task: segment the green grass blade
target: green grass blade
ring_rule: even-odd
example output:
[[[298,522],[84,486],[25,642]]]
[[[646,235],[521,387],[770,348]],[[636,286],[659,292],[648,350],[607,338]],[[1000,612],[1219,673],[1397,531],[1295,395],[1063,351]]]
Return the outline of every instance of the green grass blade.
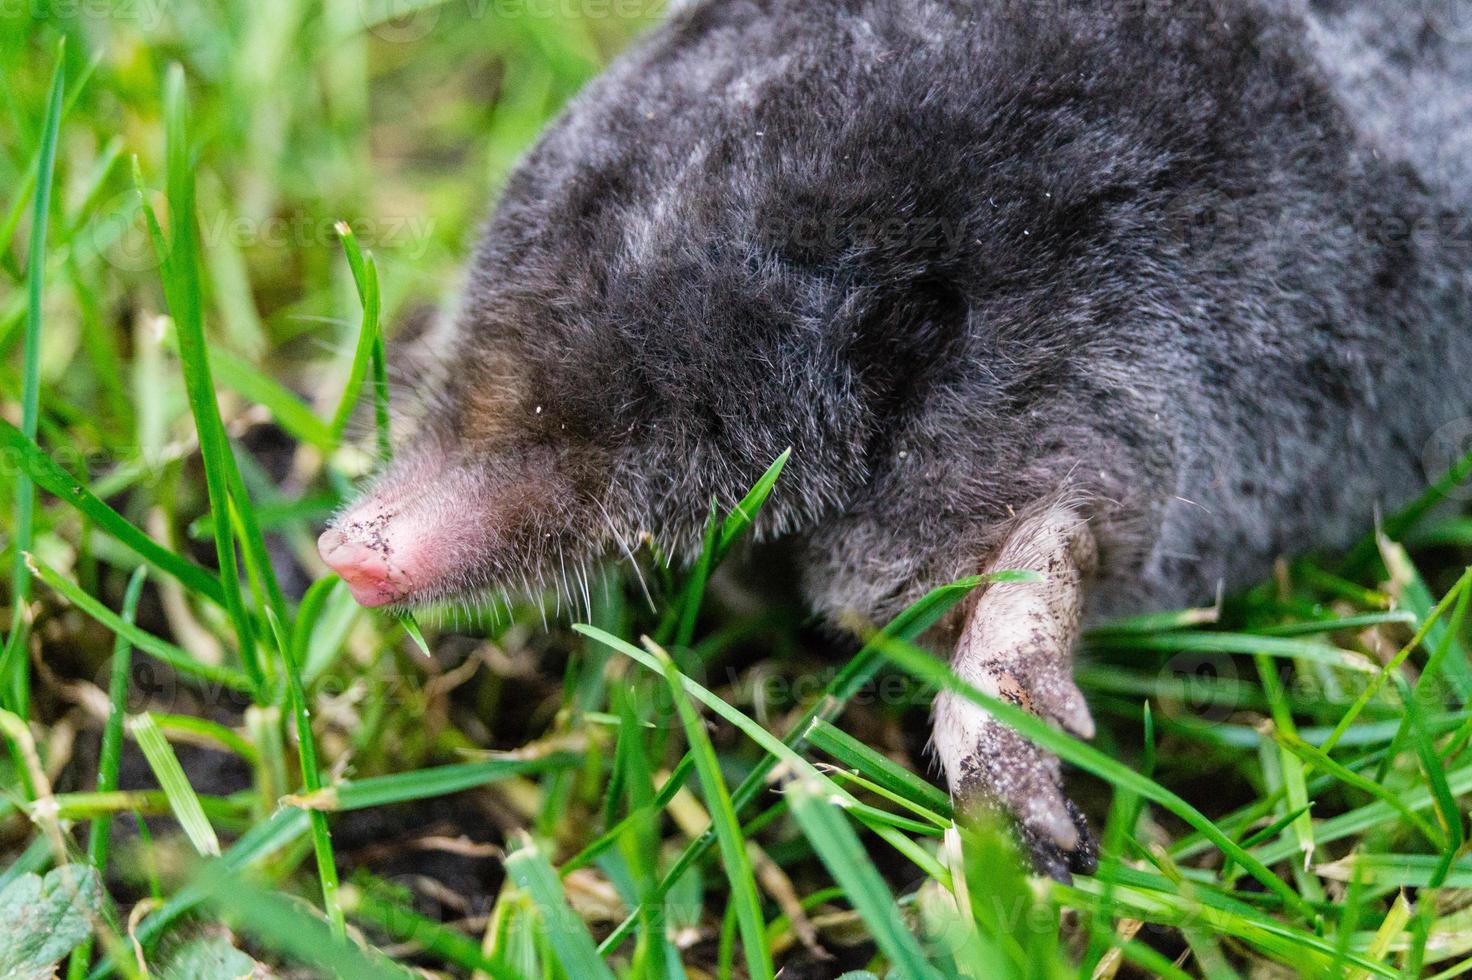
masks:
[[[35,556],[31,556],[31,569],[38,579],[90,616],[120,636],[124,637],[138,649],[168,664],[179,672],[236,690],[250,691],[252,686],[248,678],[243,674],[230,668],[203,663],[182,649],[145,632],[134,625],[126,622],[96,599],[62,576]]]
[[[1445,854],[1454,856],[1460,851],[1466,840],[1464,819],[1451,789],[1445,767],[1422,717],[1420,703],[1403,677],[1398,674],[1394,676],[1402,695],[1402,702],[1410,722],[1410,730],[1428,785],[1437,804],[1436,810],[1447,836],[1444,845]]]
[[[1464,589],[1455,606],[1451,619],[1443,633],[1442,639],[1437,644],[1427,662],[1426,669],[1418,679],[1415,689],[1415,697],[1428,696],[1431,683],[1430,678],[1435,676],[1434,666],[1438,660],[1453,654],[1455,638],[1461,635],[1472,601],[1472,587]],[[1452,739],[1448,747],[1457,743],[1460,734]]]
[[[1431,654],[1422,673],[1433,676],[1439,675],[1462,703],[1472,700],[1472,666],[1460,638],[1445,618],[1438,618],[1431,625],[1426,638]],[[1382,558],[1393,580],[1400,583],[1400,601],[1407,611],[1419,620],[1430,616],[1437,605],[1420,571],[1402,546],[1387,539],[1381,539]]]
[[[50,85],[36,173],[37,181],[27,262],[26,315],[23,349],[21,411],[21,431],[34,442],[38,431],[40,400],[40,350],[44,304],[44,273],[47,262],[46,241],[65,82],[65,37],[57,46],[56,61]],[[30,597],[30,574],[25,557],[32,547],[35,498],[34,486],[27,475],[18,475],[15,482],[16,513],[13,546],[15,552],[12,582],[13,609],[11,630],[0,658],[0,684],[4,685],[5,703],[22,717],[29,715],[29,662],[25,655],[29,618],[24,611]]]
[[[800,779],[785,790],[791,810],[813,847],[863,919],[874,939],[899,975],[909,978],[939,978],[939,973],[928,964],[913,935],[901,917],[894,899],[839,807],[832,805],[829,793],[820,782]]]
[[[654,652],[660,661],[688,739],[707,809],[731,886],[733,903],[749,973],[752,978],[772,978],[775,970],[765,940],[765,924],[756,883],[739,822],[713,746],[705,729],[703,720],[693,706],[681,683],[681,676],[668,655],[656,647]]]
[[[1354,772],[1303,740],[1296,733],[1279,729],[1272,734],[1282,747],[1313,767],[1321,770],[1341,782],[1383,801],[1398,813],[1412,826],[1416,828],[1431,845],[1440,849],[1446,847],[1446,838],[1422,817],[1408,808],[1397,794],[1376,782]],[[1268,838],[1259,832],[1243,842],[1243,847],[1252,847]],[[1305,803],[1293,812],[1306,816],[1311,811],[1311,804]]]
[[[521,889],[530,895],[537,906],[554,952],[569,976],[581,980],[613,980],[614,975],[599,955],[596,945],[581,919],[568,904],[560,881],[554,869],[528,837],[517,850],[506,859],[506,871]]]
[[[356,810],[428,799],[456,793],[512,778],[577,767],[582,760],[576,755],[558,752],[535,758],[510,757],[442,766],[421,770],[340,782],[309,795],[288,800],[293,806],[328,811]]]
[[[408,612],[399,617],[399,623],[419,651],[427,658],[432,658],[432,653],[422,631],[413,615]]]
[[[1370,957],[1378,961],[1386,959],[1392,942],[1401,935],[1411,916],[1411,909],[1404,895],[1398,895],[1383,919],[1366,953]],[[1345,980],[1362,980],[1368,975],[1364,970],[1347,972]]]
[[[62,819],[90,821],[127,812],[137,815],[160,815],[171,816],[173,811],[167,795],[161,790],[116,790],[104,793],[92,792],[55,794],[57,815]],[[223,797],[207,795],[199,795],[201,807],[214,826],[222,822],[237,824],[247,815],[248,800],[239,796]]]
[[[175,64],[169,71],[165,96],[166,178],[172,239],[167,242],[149,203],[144,199],[145,218],[162,268],[166,298],[175,323],[186,392],[198,434],[210,509],[217,517],[229,514],[232,487],[241,483],[218,410],[203,327],[201,272],[196,238],[193,172],[187,141],[185,85],[182,68]],[[256,634],[245,605],[236,564],[236,550],[229,521],[216,520],[214,537],[225,601],[236,630],[242,663],[258,698],[265,698],[265,680],[256,646]],[[242,511],[250,509],[248,499],[240,501]],[[269,568],[269,560],[257,563]]]
[[[1465,889],[1472,888],[1472,857],[1462,856],[1445,869],[1441,854],[1369,853],[1360,851],[1329,865],[1322,865],[1316,870],[1324,877],[1337,881],[1351,882],[1358,876],[1363,885],[1381,890],[1447,888]]]
[[[207,743],[222,750],[236,754],[248,763],[255,764],[258,760],[258,749],[234,730],[220,723],[190,715],[153,712],[153,717],[160,730],[167,736],[173,734],[183,739]]]
[[[109,713],[105,723],[101,743],[95,791],[100,794],[117,790],[130,671],[132,647],[125,637],[119,636],[115,640],[109,674]],[[88,837],[87,860],[100,874],[105,874],[109,858],[113,817],[109,814],[92,818]],[[146,578],[146,570],[140,567],[132,575],[127,586],[120,615],[121,622],[132,625]],[[68,980],[81,980],[89,969],[94,941],[90,936],[71,956],[68,968]]]
[[[379,462],[386,462],[392,458],[391,423],[385,344],[379,321],[381,310],[374,317],[370,366],[374,388],[375,422]],[[350,226],[343,222],[338,222],[335,228],[342,242],[366,320],[370,304],[380,304],[377,272],[370,255],[363,253]]]
[[[223,872],[215,865],[202,876],[202,898],[230,919],[234,926],[265,946],[338,977],[351,977],[355,980],[408,980],[415,975],[405,968],[392,964],[379,954],[369,952],[332,931],[322,920],[304,913],[301,905],[258,886],[237,875]]]
[[[1346,650],[1323,643],[1245,633],[1182,630],[1158,634],[1093,634],[1088,641],[1088,648],[1100,650],[1124,650],[1181,653],[1230,653],[1300,660],[1372,674],[1378,667],[1370,658],[1356,651]]]
[[[1393,541],[1398,540],[1410,531],[1433,509],[1472,477],[1472,452],[1468,452],[1458,459],[1451,467],[1414,501],[1384,521],[1383,530],[1361,539],[1343,560],[1342,565],[1345,575],[1352,575],[1361,569],[1375,557],[1379,549],[1378,536],[1382,534]]]
[[[1358,716],[1382,688],[1387,679],[1396,671],[1410,654],[1422,644],[1448,608],[1458,601],[1462,591],[1472,588],[1472,568],[1469,568],[1423,621],[1420,627],[1410,641],[1397,652],[1358,694],[1355,700],[1343,714],[1331,733],[1321,747],[1324,752],[1330,753]]]
[[[1151,634],[1214,624],[1220,620],[1220,610],[1215,607],[1198,607],[1185,609],[1141,614],[1114,619],[1085,631],[1084,636],[1085,640],[1125,634],[1132,635]]]
[[[168,800],[172,810],[181,827],[197,851],[203,856],[217,856],[221,853],[218,839],[192,786],[189,782],[175,754],[150,715],[146,712],[133,718],[129,726],[134,739],[142,751]]]
[[[371,254],[362,251],[350,227],[341,221],[336,227],[356,285],[362,307],[362,320],[348,376],[341,399],[330,424],[330,433],[334,444],[340,444],[356,405],[376,352],[381,352],[380,326],[381,302],[379,282],[376,265]],[[381,432],[381,438],[386,437],[386,433]]]
[[[807,739],[813,746],[831,755],[841,763],[917,806],[948,819],[951,815],[951,802],[947,793],[872,748],[825,721],[817,719],[809,728]]]
[[[386,932],[397,941],[412,943],[426,955],[435,956],[468,970],[480,970],[496,977],[497,965],[483,953],[480,946],[454,929],[421,915],[399,904],[384,900],[366,889],[351,884],[342,888],[342,899],[346,912],[354,918],[370,923]]]
[[[209,351],[209,361],[213,378],[247,399],[266,408],[281,427],[296,440],[327,451],[334,447],[333,433],[296,394],[262,372],[248,361],[225,348],[218,347]]]
[[[1140,804],[1139,796],[1125,788],[1114,793],[1100,843],[1100,865],[1096,875],[1104,885],[1097,910],[1089,916],[1089,944],[1080,965],[1079,976],[1094,976],[1101,961],[1121,944],[1115,925],[1114,902],[1114,888],[1119,869],[1124,859],[1126,841],[1136,838]],[[1152,744],[1153,721],[1148,701],[1142,711],[1146,730],[1145,744]]]
[[[777,457],[742,500],[738,502],[722,525],[716,541],[715,557],[717,562],[723,559],[751,526],[770,495],[793,451],[790,446]]]
[[[304,789],[310,794],[322,788],[316,745],[310,722],[310,711],[298,664],[293,656],[291,647],[274,615],[268,611],[268,617],[287,679],[289,705],[296,725],[299,762]],[[324,905],[333,934],[339,941],[346,937],[344,914],[338,898],[339,883],[333,848],[326,816],[322,810],[314,809],[309,811],[312,838]]]
[[[330,665],[330,660],[341,643],[328,638],[319,641],[330,648],[314,657],[313,640],[319,627],[334,609],[334,597],[339,595],[340,578],[330,575],[313,583],[301,599],[293,626],[292,645],[292,656],[300,666],[304,683],[309,684]],[[355,610],[342,628],[344,634],[356,617]]]
[[[371,363],[373,386],[378,459],[385,464],[391,460],[393,455],[391,424],[390,388],[388,379],[386,347],[381,330],[375,332]]]
[[[645,723],[641,722],[636,705],[637,687],[630,685],[614,685],[611,692],[617,711],[619,730],[615,761],[616,777],[622,788],[617,796],[626,797],[631,819],[617,838],[620,854],[627,863],[633,882],[632,895],[644,909],[637,947],[630,962],[635,975],[659,976],[673,951],[667,940],[669,910],[656,894],[662,853],[660,829],[662,814],[655,804],[654,766],[645,737]],[[569,873],[565,863],[558,873],[564,877]],[[615,795],[611,779],[609,796]]]
[[[1278,918],[1204,888],[1191,888],[1184,895],[1179,887],[1161,878],[1149,884],[1136,875],[1121,875],[1125,879],[1114,885],[1119,914],[1174,927],[1202,928],[1220,935],[1235,936],[1292,968],[1296,976],[1325,976],[1325,968],[1338,957],[1338,952],[1333,943],[1316,934],[1283,923]],[[1064,904],[1086,910],[1098,908],[1098,895],[1106,885],[1098,880],[1079,878],[1072,887],[1054,884],[1051,890]],[[1396,977],[1395,971],[1352,952],[1342,959],[1379,977]],[[1288,848],[1297,846],[1289,840]]]
[[[0,451],[19,465],[36,484],[61,500],[70,504],[102,530],[158,569],[176,579],[191,592],[223,606],[223,595],[218,578],[204,568],[160,545],[93,494],[57,464],[32,440],[5,420],[0,419]]]
[[[876,795],[920,816],[921,820],[914,820],[874,807],[863,805],[854,809],[855,815],[868,822],[875,822],[905,830],[917,836],[941,837],[952,824],[952,820],[925,809],[882,785],[874,782],[855,772],[844,770],[834,770],[829,775],[835,782],[846,787],[851,785],[859,789]]]
[[[709,577],[750,527],[771,493],[792,453],[790,448],[780,454],[722,522],[717,523],[715,505],[713,501],[701,552],[697,561],[683,585],[677,598],[655,636],[658,642],[672,642],[679,647],[688,647],[691,641]]]
[[[1444,547],[1472,547],[1472,517],[1449,516],[1439,520],[1432,524],[1417,529],[1406,538],[1405,542],[1411,549],[1420,549]]]
[[[309,824],[306,813],[299,810],[283,809],[247,831],[219,859],[217,867],[221,872],[235,873],[257,865],[275,855],[298,840],[307,832]],[[190,882],[169,898],[163,906],[139,923],[133,934],[139,944],[149,947],[175,922],[199,906],[211,894],[201,881]],[[88,980],[102,980],[118,971],[110,958],[93,970]]]
[[[1420,619],[1415,613],[1403,610],[1380,612],[1305,621],[1259,628],[1258,635],[1276,637],[1289,637],[1346,631],[1356,631],[1380,625],[1399,625],[1414,628]]]
[[[259,528],[262,532],[273,531],[299,524],[325,521],[341,503],[341,496],[330,491],[306,496],[299,499],[265,503],[254,508]],[[197,540],[212,539],[214,532],[214,519],[212,514],[204,514],[191,522],[187,530],[190,537]]]
[[[700,555],[691,571],[676,603],[671,612],[678,620],[672,641],[676,647],[684,648],[689,646],[693,639],[698,615],[703,601],[710,574],[715,566],[718,526],[715,501],[712,501]]]
[[[1277,672],[1277,664],[1266,656],[1258,655],[1255,660],[1264,692],[1271,707],[1274,732],[1291,737],[1298,736],[1292,713],[1292,709]],[[1300,891],[1312,900],[1321,900],[1323,896],[1317,880],[1306,873],[1314,854],[1313,819],[1306,811],[1290,825],[1302,856],[1302,863],[1294,866],[1294,872]],[[1305,769],[1302,758],[1288,750],[1286,746],[1280,746],[1279,762],[1287,810],[1308,810],[1309,804]]]
[[[285,597],[280,587],[248,492],[239,469],[231,455],[225,472],[229,489],[228,502],[232,528],[241,544],[242,559],[260,606],[268,617],[274,616],[279,624],[287,622],[288,615]],[[264,672],[268,682],[272,679],[269,661]]]

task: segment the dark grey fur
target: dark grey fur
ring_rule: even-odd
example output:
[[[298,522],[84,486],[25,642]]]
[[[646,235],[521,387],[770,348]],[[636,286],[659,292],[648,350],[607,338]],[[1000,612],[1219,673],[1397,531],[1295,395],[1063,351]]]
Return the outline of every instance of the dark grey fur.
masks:
[[[733,502],[785,446],[795,453],[759,530],[801,536],[810,601],[827,615],[881,621],[930,588],[981,568],[1016,514],[1063,493],[1080,502],[1100,549],[1089,605],[1094,613],[1197,602],[1265,575],[1277,555],[1342,546],[1424,485],[1423,451],[1439,427],[1472,414],[1472,15],[1461,0],[1430,10],[1396,0],[1102,0],[1070,3],[1009,0],[715,0],[681,11],[586,90],[517,170],[476,252],[421,441],[378,493],[427,493],[450,471],[474,473],[456,528],[456,573],[414,599],[543,577],[647,529],[693,546],[712,497]]]

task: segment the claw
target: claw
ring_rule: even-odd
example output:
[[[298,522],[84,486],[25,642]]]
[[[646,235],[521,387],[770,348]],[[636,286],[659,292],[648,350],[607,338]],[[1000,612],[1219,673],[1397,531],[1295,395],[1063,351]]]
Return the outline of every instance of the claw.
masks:
[[[1076,841],[1072,848],[1062,848],[1054,841],[1037,838],[1024,827],[1019,834],[1032,859],[1036,872],[1065,884],[1071,884],[1073,874],[1094,874],[1098,865],[1098,846],[1084,816],[1072,802],[1065,800],[1065,805],[1076,832]]]
[[[1080,694],[1076,692],[1054,715],[1055,719],[1064,730],[1077,737],[1085,740],[1092,739],[1096,733],[1095,723],[1085,701]]]
[[[997,584],[981,595],[965,620],[953,662],[959,675],[982,690],[1027,710],[1077,737],[1092,738],[1096,728],[1087,704],[1071,676],[1072,650],[1081,619],[1083,579],[1093,564],[1094,545],[1085,525],[1065,507],[1055,505],[1024,518],[998,552],[993,568],[1032,567],[1046,570],[1039,582]],[[999,808],[1009,814],[1038,871],[1066,882],[1072,872],[1091,872],[1097,863],[1097,848],[1084,817],[1063,792],[1059,760],[973,704],[949,693],[936,700],[933,744],[944,765],[960,812]]]
[[[1096,733],[1095,724],[1084,697],[1067,671],[1066,665],[1060,670],[1058,664],[1054,663],[1036,672],[1037,676],[1032,683],[1032,696],[1037,713],[1058,725],[1063,730],[1081,739],[1091,739]]]

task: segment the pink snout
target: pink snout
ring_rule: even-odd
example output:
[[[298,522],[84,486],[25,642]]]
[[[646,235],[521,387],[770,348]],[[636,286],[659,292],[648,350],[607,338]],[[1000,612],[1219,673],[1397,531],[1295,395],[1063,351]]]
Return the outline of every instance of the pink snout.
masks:
[[[346,583],[356,601],[367,608],[395,605],[423,605],[473,592],[502,542],[498,529],[506,526],[510,509],[497,501],[528,498],[525,481],[514,485],[491,485],[479,468],[448,466],[424,455],[399,457],[392,471],[340,514],[318,540],[320,558]]]
[[[318,542],[318,551],[324,562],[341,577],[358,603],[369,608],[382,606],[405,599],[411,590],[410,584],[394,563],[390,547],[380,535],[374,542],[356,534],[351,526],[346,530],[331,527],[321,535]]]

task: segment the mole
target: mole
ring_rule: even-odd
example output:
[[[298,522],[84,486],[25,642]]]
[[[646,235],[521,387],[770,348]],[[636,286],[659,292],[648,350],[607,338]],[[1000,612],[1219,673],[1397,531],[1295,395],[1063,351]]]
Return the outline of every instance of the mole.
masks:
[[[319,551],[364,606],[412,606],[550,586],[575,594],[595,561],[632,550],[652,531],[675,557],[697,555],[711,500],[734,502],[786,447],[792,459],[753,529],[760,538],[788,537],[798,551],[806,600],[830,622],[883,622],[937,586],[990,569],[1031,569],[1037,581],[998,583],[974,593],[939,631],[958,675],[1084,739],[1095,727],[1071,671],[1081,626],[1100,617],[1194,604],[1262,579],[1278,556],[1345,546],[1427,484],[1426,447],[1472,412],[1472,2],[1448,0],[710,0],[684,4],[575,98],[513,172],[474,250],[456,308],[429,337],[414,382],[417,409],[392,464],[321,536]],[[1090,870],[1096,851],[1084,817],[1062,792],[1059,761],[968,702],[942,694],[934,705],[932,745],[958,805],[1008,812],[1043,874]]]

